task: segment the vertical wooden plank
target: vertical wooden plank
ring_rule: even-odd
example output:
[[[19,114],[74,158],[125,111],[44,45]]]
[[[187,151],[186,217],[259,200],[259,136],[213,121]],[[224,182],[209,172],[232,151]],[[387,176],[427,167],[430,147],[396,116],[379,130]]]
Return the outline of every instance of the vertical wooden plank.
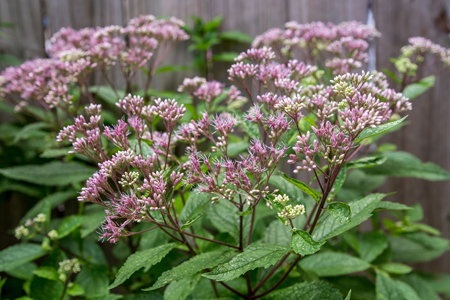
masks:
[[[302,0],[289,0],[289,19],[297,21],[300,23],[307,23],[316,21],[337,23],[354,20],[366,23],[368,2],[367,0],[318,0],[314,1]]]
[[[448,136],[448,129],[450,125],[450,104],[447,84],[450,79],[450,73],[446,72],[437,78],[435,87],[413,101],[413,110],[409,114],[409,120],[411,124],[388,136],[385,141],[397,144],[399,150],[410,152],[424,161],[431,161],[450,171],[450,140]],[[448,45],[448,32],[444,25],[448,25],[448,20],[444,20],[444,24],[437,21],[440,15],[448,15],[445,1],[376,0],[374,10],[377,27],[383,35],[377,42],[377,62],[378,68],[389,66],[392,71],[395,67],[389,62],[389,58],[398,56],[400,48],[406,44],[409,37],[422,36],[442,45]],[[394,201],[398,201],[408,204],[421,203],[424,209],[425,215],[424,222],[441,230],[446,238],[450,238],[450,224],[449,220],[450,206],[448,199],[450,192],[450,186],[448,182],[431,182],[415,179],[390,179],[384,188],[385,191],[397,191],[398,193],[391,197]],[[420,269],[438,272],[448,272],[448,267],[450,263],[450,255],[446,254],[445,256],[430,263],[421,265]]]
[[[2,0],[0,3],[0,21],[13,23],[16,27],[12,28],[2,28],[2,31],[8,36],[5,38],[0,38],[0,49],[6,53],[11,54],[23,59],[29,59],[44,56],[44,44],[43,39],[41,14],[40,12],[39,1],[15,0]]]

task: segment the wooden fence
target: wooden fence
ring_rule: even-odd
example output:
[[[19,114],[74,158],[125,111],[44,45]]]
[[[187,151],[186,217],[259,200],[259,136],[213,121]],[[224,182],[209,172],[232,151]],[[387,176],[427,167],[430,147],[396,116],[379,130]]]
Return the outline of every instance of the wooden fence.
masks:
[[[158,16],[168,16],[172,15],[187,21],[190,15],[195,15],[207,20],[219,15],[225,16],[221,30],[239,30],[253,36],[259,34],[272,27],[282,27],[286,21],[295,20],[301,23],[320,21],[337,23],[349,20],[357,20],[363,22],[367,20],[369,0],[177,0],[4,0],[0,0],[0,21],[14,23],[17,27],[5,30],[8,39],[0,39],[0,51],[26,59],[44,56],[44,39],[63,27],[78,28],[116,24],[121,25],[131,18],[143,14],[152,14]],[[376,41],[376,66],[380,68],[388,66],[392,67],[389,58],[398,56],[400,47],[407,43],[407,38],[415,36],[423,36],[443,45],[448,45],[450,25],[447,15],[450,8],[450,0],[373,0],[373,7],[376,26],[383,36]],[[390,135],[387,141],[397,145],[398,149],[410,152],[424,161],[431,161],[450,171],[450,139],[448,133],[450,126],[450,110],[449,87],[450,71],[437,78],[435,88],[413,101],[414,108],[409,117],[410,125],[395,133]],[[420,202],[424,208],[425,216],[424,221],[442,231],[444,237],[450,238],[450,182],[431,182],[409,178],[407,179],[391,179],[381,189],[386,192],[397,191],[396,196],[391,196],[391,200],[409,204]],[[450,272],[450,254],[420,267],[424,270],[443,272]],[[161,76],[155,80],[155,87],[164,89],[172,88],[180,83],[182,74],[175,77]],[[171,64],[189,64],[192,56],[184,49],[179,49],[173,53],[169,59]],[[47,15],[48,27],[44,30],[42,19],[43,14]],[[217,73],[225,73],[224,68]]]

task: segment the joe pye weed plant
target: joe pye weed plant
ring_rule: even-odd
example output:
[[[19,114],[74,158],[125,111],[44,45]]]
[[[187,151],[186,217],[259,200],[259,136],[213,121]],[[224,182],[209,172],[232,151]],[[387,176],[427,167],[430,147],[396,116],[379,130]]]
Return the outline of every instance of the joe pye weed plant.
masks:
[[[51,162],[45,168],[70,166],[68,173],[81,175],[56,184],[28,178],[42,174],[42,168],[31,172],[19,167],[1,169],[1,174],[9,178],[47,185],[58,185],[55,197],[49,196],[34,207],[14,233],[23,242],[0,252],[0,269],[10,276],[24,280],[25,297],[36,299],[159,299],[439,299],[436,292],[447,293],[445,277],[415,272],[407,263],[432,260],[448,250],[448,240],[440,238],[437,230],[419,222],[422,215],[421,206],[409,207],[395,202],[395,194],[372,193],[389,177],[403,176],[434,180],[449,180],[450,174],[432,163],[423,163],[410,154],[396,150],[394,145],[380,143],[380,137],[402,127],[412,106],[411,100],[434,85],[434,74],[420,79],[417,69],[427,70],[427,59],[448,67],[450,54],[448,50],[423,38],[412,38],[395,62],[396,72],[387,72],[400,87],[399,92],[389,86],[385,73],[362,71],[368,59],[368,41],[381,35],[374,29],[356,22],[334,24],[288,22],[285,29],[272,29],[255,38],[251,48],[237,56],[228,70],[229,85],[200,77],[184,78],[172,100],[161,97],[149,89],[151,80],[170,45],[188,38],[179,20],[158,20],[152,17],[141,17],[131,21],[127,27],[111,27],[80,30],[63,29],[52,38],[52,59],[32,62],[5,71],[0,80],[0,89],[8,100],[17,104],[16,110],[44,120],[38,125],[55,135],[60,148],[46,149],[47,157],[65,156],[64,162]],[[78,193],[79,213],[54,221],[51,211],[67,184],[76,184],[90,176]],[[116,244],[112,252],[120,264],[111,268],[95,239],[96,227],[101,241]],[[123,90],[113,85],[106,72],[117,64],[127,80]],[[86,73],[99,71],[110,86],[89,86]],[[132,82],[137,72],[146,67],[147,84],[140,92]],[[372,231],[359,231],[359,224],[371,219]],[[309,175],[310,181],[298,181],[296,173]],[[387,209],[392,215],[379,214]]]

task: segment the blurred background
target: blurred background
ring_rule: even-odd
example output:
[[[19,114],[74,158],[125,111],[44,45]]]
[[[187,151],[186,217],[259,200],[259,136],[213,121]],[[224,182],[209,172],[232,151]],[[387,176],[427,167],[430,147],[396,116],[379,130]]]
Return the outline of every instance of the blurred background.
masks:
[[[409,37],[422,36],[449,48],[450,19],[450,0],[317,0],[313,1],[301,0],[129,0],[0,0],[0,70],[28,59],[46,56],[44,42],[62,27],[79,28],[126,24],[129,19],[142,14],[152,14],[156,16],[174,16],[183,20],[189,25],[193,24],[191,15],[207,21],[219,16],[224,18],[218,30],[223,31],[238,30],[253,37],[273,27],[283,28],[286,21],[294,20],[303,23],[317,21],[338,23],[353,20],[375,25],[382,35],[372,46],[370,63],[379,71],[383,68],[394,69],[390,58],[398,56],[400,48],[407,43]],[[409,125],[388,136],[385,141],[397,145],[398,150],[410,152],[425,162],[432,162],[450,171],[450,140],[448,132],[450,128],[450,71],[436,77],[435,87],[413,100],[413,110],[409,115]],[[434,182],[410,178],[391,178],[379,189],[383,192],[398,192],[388,199],[410,205],[420,203],[424,209],[424,222],[440,230],[443,236],[450,239],[450,182]],[[17,242],[12,231],[26,212],[38,199],[30,193],[26,193],[0,178],[0,249]],[[195,74],[191,70],[174,73],[157,75],[153,83],[153,89],[175,90],[185,77]],[[194,57],[187,49],[189,43],[185,42],[169,55],[168,65],[191,65]],[[420,270],[450,273],[450,253],[438,259],[418,266]],[[218,60],[214,64],[213,72],[215,80],[227,82],[227,69],[231,63]],[[19,163],[12,147],[6,152],[2,145],[0,166],[5,167]],[[226,51],[242,51],[249,47],[248,43],[225,43],[216,46],[215,52]],[[77,210],[76,200],[66,202],[60,209]],[[118,73],[111,79],[121,85],[122,76]],[[7,117],[0,115],[0,123],[8,121]],[[1,135],[8,128],[2,128]]]

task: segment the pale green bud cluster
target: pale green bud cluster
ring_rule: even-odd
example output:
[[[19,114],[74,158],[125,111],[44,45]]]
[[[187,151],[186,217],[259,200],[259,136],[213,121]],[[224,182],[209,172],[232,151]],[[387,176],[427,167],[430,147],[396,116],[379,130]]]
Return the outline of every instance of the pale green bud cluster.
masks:
[[[344,99],[343,101],[342,99],[342,101],[338,103],[338,109],[341,110],[345,110],[345,108],[347,108],[349,106],[348,101]]]
[[[280,213],[279,211],[278,216],[285,219],[292,220],[296,218],[297,216],[305,214],[305,206],[301,204],[293,206],[289,204],[290,205],[286,205],[289,200],[288,196],[284,194],[283,196],[279,195],[277,195],[273,201],[279,203],[284,206],[284,208]],[[285,225],[288,226],[290,222],[286,221]]]
[[[405,57],[401,57],[401,58],[395,61],[395,66],[398,70],[398,71],[402,73],[406,73],[408,75],[413,76],[417,70],[418,66],[412,62],[411,61],[409,58]]]
[[[55,230],[50,230],[52,231],[48,232],[48,237],[51,239],[56,239],[58,236],[58,232]]]
[[[228,104],[228,108],[231,109],[239,109],[243,107],[248,101],[248,98],[242,97],[238,97],[238,98],[232,101]]]
[[[122,177],[122,179],[118,182],[124,187],[133,185],[139,178],[139,173],[135,171],[130,171],[132,172],[125,172]]]
[[[73,258],[75,259],[67,259],[59,263],[59,267],[58,272],[60,281],[64,281],[67,279],[67,275],[70,273],[76,273],[80,272],[81,268],[80,264],[78,260],[79,259]]]
[[[29,235],[29,229],[22,225],[18,227],[15,230],[15,237],[18,239],[22,238],[20,237],[25,237]]]

